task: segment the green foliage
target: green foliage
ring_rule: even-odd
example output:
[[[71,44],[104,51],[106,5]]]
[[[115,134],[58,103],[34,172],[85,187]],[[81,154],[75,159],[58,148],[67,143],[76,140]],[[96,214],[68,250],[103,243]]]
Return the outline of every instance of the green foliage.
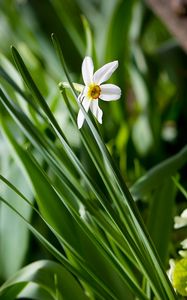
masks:
[[[3,203],[1,206],[1,227],[0,225],[1,233],[0,253],[1,269],[1,275],[3,278],[7,278],[20,268],[22,266],[26,252],[28,249],[28,244],[29,234],[28,229],[20,218],[5,205]],[[13,162],[8,165],[8,171],[6,177],[10,181],[20,190],[24,193],[26,197],[30,198],[32,194],[29,186],[27,182],[17,166]],[[28,204],[22,203],[21,207],[19,197],[15,195],[12,191],[5,186],[4,185],[1,194],[3,198],[9,199],[9,203],[11,204],[17,209],[29,220],[31,219],[31,215],[32,211]],[[14,255],[12,255],[12,249],[14,249]],[[21,174],[18,177],[17,174]]]
[[[67,299],[69,300],[75,298],[79,300],[84,300],[88,299],[82,290],[76,279],[59,264],[52,261],[43,260],[35,262],[22,269],[13,276],[10,280],[6,282],[2,288],[2,292],[0,295],[0,299],[5,299],[12,300],[16,298],[21,298],[25,296],[34,299],[42,299],[46,297],[45,299]],[[27,285],[29,282],[30,288]],[[30,284],[34,282],[34,285]]]
[[[185,258],[176,262],[173,273],[173,284],[179,294],[183,296],[187,296],[187,259]]]
[[[103,192],[98,192],[93,181],[89,177],[69,146],[57,122],[48,106],[31,77],[18,52],[13,48],[12,50],[15,61],[25,82],[45,114],[51,127],[66,153],[67,157],[74,166],[97,197],[103,207],[104,211],[110,218],[110,222],[115,228],[125,242],[126,246],[130,248],[131,252],[130,258],[134,265],[138,264],[140,269],[147,278],[155,294],[159,297],[166,297],[168,292],[172,298],[172,292],[155,253],[150,242],[132,198],[101,139],[95,126],[85,112],[84,112],[89,128],[89,134],[84,129],[80,131],[88,153],[102,179],[104,185],[105,185],[114,208],[101,196]],[[141,295],[142,300],[147,298],[138,286],[137,281],[130,272],[125,271],[126,261],[125,265],[114,256],[111,251],[99,235],[95,235],[94,230],[79,217],[77,205],[81,199],[88,209],[91,207],[86,202],[83,195],[77,196],[74,191],[77,188],[76,184],[71,191],[65,171],[63,174],[65,181],[61,182],[61,188],[52,183],[48,177],[41,169],[37,162],[31,154],[27,154],[16,141],[3,120],[1,121],[5,132],[16,153],[28,174],[36,195],[36,200],[40,210],[44,218],[54,230],[58,233],[68,246],[68,248],[75,249],[86,263],[98,279],[107,285],[110,281],[110,296],[119,299],[123,296],[123,280],[133,293]],[[45,160],[48,156],[48,146],[44,151],[43,147],[47,142],[43,136],[39,134],[38,130],[25,114],[1,91],[2,104],[6,107],[32,144],[39,146],[40,151],[45,153]],[[48,162],[57,176],[59,172],[55,159],[51,152]],[[70,254],[69,259],[80,266],[80,260],[77,259],[73,252],[68,249],[67,255]],[[156,268],[158,275],[162,280],[164,288],[162,287],[157,279],[156,272],[151,273],[151,266]],[[62,218],[67,229],[67,234],[65,227],[61,231],[61,220]],[[72,118],[74,117],[73,112],[67,102]],[[58,42],[55,38],[54,42],[59,50]],[[110,175],[113,179],[113,185],[111,185]],[[81,251],[81,244],[83,245],[85,251]],[[79,238],[79,244],[75,243],[78,236]],[[62,63],[64,64],[64,59],[62,57]],[[62,55],[61,50],[58,54]],[[66,74],[66,66],[64,68]],[[76,231],[76,235],[72,234]],[[110,273],[110,277],[106,276]],[[117,282],[113,280],[116,278]]]
[[[0,2],[0,38],[3,42],[0,51],[0,174],[1,185],[0,196],[0,245],[1,281],[8,280],[0,287],[0,299],[7,300],[23,298],[52,300],[67,299],[125,299],[161,299],[176,299],[176,294],[166,274],[171,245],[173,212],[178,205],[175,183],[170,179],[185,166],[187,159],[187,151],[183,132],[186,132],[186,98],[185,71],[186,62],[184,55],[163,26],[141,1],[100,1],[66,0],[44,1],[17,1],[9,0]],[[92,116],[86,113],[78,101],[73,82],[82,83],[80,78],[81,62],[85,55],[92,55],[96,69],[106,62],[119,59],[119,68],[113,79],[122,89],[122,96],[119,101],[106,105],[102,127],[98,127]],[[85,124],[81,130],[77,129],[76,119],[78,108],[85,114]],[[29,229],[39,242],[32,245]],[[20,270],[21,266],[36,261]],[[53,32],[51,41],[49,36]]]

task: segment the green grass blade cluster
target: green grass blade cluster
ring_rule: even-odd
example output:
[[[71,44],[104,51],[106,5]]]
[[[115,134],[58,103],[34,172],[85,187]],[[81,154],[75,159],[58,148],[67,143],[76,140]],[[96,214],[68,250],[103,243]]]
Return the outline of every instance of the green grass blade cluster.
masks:
[[[62,94],[78,135],[80,136],[86,152],[92,162],[93,167],[101,180],[105,193],[89,174],[77,156],[54,116],[50,108],[30,74],[17,50],[13,47],[12,52],[16,65],[33,98],[32,108],[36,114],[36,118],[43,121],[54,137],[52,142],[42,129],[37,127],[31,117],[25,113],[19,105],[0,88],[0,100],[3,107],[19,127],[24,139],[31,145],[35,152],[26,150],[15,137],[13,131],[9,127],[6,118],[2,118],[1,125],[14,153],[27,176],[42,217],[59,241],[62,251],[66,253],[67,258],[25,220],[30,229],[35,235],[69,271],[75,275],[90,298],[95,294],[100,299],[124,299],[124,295],[130,292],[140,299],[149,299],[142,287],[142,280],[146,279],[155,297],[160,300],[176,299],[175,293],[165,272],[159,257],[144,225],[135,203],[121,175],[111,157],[93,120],[84,110],[77,100],[77,96],[67,70],[59,42],[53,34],[53,42],[62,62],[62,66],[72,90],[76,102],[84,114],[88,126],[83,127],[79,132],[76,127],[76,118],[73,106],[61,85]],[[47,165],[46,171],[35,154],[37,152]],[[83,217],[79,211],[83,205],[84,211]],[[9,80],[10,85],[15,88],[13,82]],[[10,206],[5,199],[0,199]],[[21,196],[19,192],[14,188],[15,192]],[[67,295],[64,299],[70,299]],[[51,170],[53,176],[49,175]],[[1,180],[5,181],[1,176]],[[62,278],[62,282],[66,279]]]

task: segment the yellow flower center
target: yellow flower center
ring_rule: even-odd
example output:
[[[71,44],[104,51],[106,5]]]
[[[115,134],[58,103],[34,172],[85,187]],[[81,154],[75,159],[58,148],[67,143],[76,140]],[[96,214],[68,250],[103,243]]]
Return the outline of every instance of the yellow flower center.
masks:
[[[88,97],[92,99],[98,99],[100,95],[101,91],[101,89],[99,85],[91,84],[88,89]]]

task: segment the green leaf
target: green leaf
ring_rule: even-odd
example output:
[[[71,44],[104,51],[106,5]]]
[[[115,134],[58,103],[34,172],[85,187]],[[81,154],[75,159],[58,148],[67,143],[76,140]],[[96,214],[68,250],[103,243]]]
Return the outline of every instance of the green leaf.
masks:
[[[19,294],[16,299],[25,299],[44,300],[54,300],[54,299],[41,285],[35,283],[29,282],[23,289]],[[59,299],[61,298],[59,295]],[[16,283],[15,285],[17,285]]]
[[[13,212],[5,205],[2,203],[0,211],[1,216],[0,219],[0,256],[1,272],[1,276],[6,279],[16,272],[23,264],[26,253],[28,248],[29,238],[29,232],[27,227],[23,221]],[[10,166],[9,165],[8,179],[14,184],[24,193],[26,197],[32,199],[32,194],[31,189],[24,175],[21,173],[19,168],[12,162]],[[16,195],[9,189],[4,186],[3,185],[1,195],[3,196],[17,209],[29,220],[31,219],[31,208],[28,204],[24,203],[20,203],[19,197]],[[19,176],[16,175],[19,174]]]
[[[172,177],[172,179],[176,186],[179,190],[184,196],[187,200],[187,190],[181,185],[177,179],[178,178]]]
[[[187,160],[187,146],[184,146],[178,153],[167,159],[155,166],[151,169],[143,176],[135,182],[131,189],[130,189],[132,194],[135,199],[140,198],[146,196],[153,190],[161,184],[164,178],[173,176],[178,170],[186,164]]]
[[[57,129],[63,137],[65,140],[65,137],[55,118],[52,113],[47,104],[33,80],[24,63],[22,59],[17,50],[13,47],[12,46],[12,51],[13,57],[18,68],[25,82],[33,95],[39,102],[42,108],[46,114],[47,116]]]
[[[22,267],[26,253],[28,248],[29,238],[29,232],[27,227],[23,221],[13,212],[5,205],[1,203],[0,208],[0,266],[1,264],[0,272],[2,278],[6,279],[21,267]],[[25,177],[25,174],[21,172],[20,168],[12,161],[11,157],[11,153],[9,149],[8,145],[3,137],[0,137],[0,173],[4,174],[7,178],[13,182],[26,196],[32,200],[32,193],[31,188],[28,183]],[[23,203],[21,204],[18,196],[13,193],[6,185],[1,184],[0,189],[1,195],[5,197],[15,208],[19,209],[28,220],[32,219],[31,218],[32,210],[29,204]],[[14,127],[14,132],[18,138],[16,129]],[[11,119],[7,121],[12,125]],[[21,243],[22,247],[19,247]],[[2,133],[2,126],[1,131]]]
[[[172,179],[163,179],[163,184],[155,190],[151,200],[152,200],[149,214],[148,225],[148,229],[156,247],[163,264],[167,266],[168,258],[169,243],[170,241],[173,224],[173,210],[174,202],[176,194],[176,189]]]
[[[91,56],[92,57],[94,48],[92,34],[91,29],[87,20],[83,15],[82,18],[82,22],[84,27],[86,39],[86,51],[85,55]]]
[[[25,299],[44,300],[54,300],[54,299],[43,287],[38,284],[33,283],[29,282],[23,289],[19,294],[17,297],[17,299]],[[61,298],[59,295],[59,299]]]
[[[132,132],[132,138],[135,145],[137,151],[140,155],[145,156],[151,148],[153,145],[153,138],[149,122],[147,115],[142,113],[136,119],[136,120],[133,125]]]
[[[4,283],[0,290],[0,299],[4,299],[5,294],[7,298],[8,293],[11,293],[11,297],[6,299],[13,300],[18,296],[16,289],[16,282],[18,285],[19,288],[21,283],[23,286],[31,282],[39,285],[43,289],[47,291],[49,295],[51,295],[53,299],[58,299],[71,300],[73,299],[84,300],[88,299],[83,290],[71,273],[70,273],[63,267],[59,264],[55,262],[46,260],[41,260],[43,261],[38,261],[31,264],[22,269],[15,274],[11,279]],[[12,287],[14,287],[15,291],[14,296],[12,292]]]
[[[81,25],[80,19],[79,18],[75,18],[75,11],[79,10],[79,8],[76,2],[72,2],[71,0],[63,0],[61,1],[55,0],[51,2],[51,3],[65,28],[68,32],[69,35],[77,48],[77,49],[81,55],[84,53],[84,44],[82,38],[80,25]]]
[[[13,285],[7,288],[2,288],[1,286],[0,291],[0,299],[3,300],[15,300],[15,298],[22,290],[26,285],[26,283],[24,282],[19,282],[21,283],[11,284]]]
[[[13,88],[14,92],[16,92],[21,96],[22,96],[25,101],[31,105],[34,110],[35,111],[36,111],[38,115],[40,115],[43,119],[44,117],[38,109],[34,101],[32,101],[30,97],[26,94],[16,82],[15,80],[14,82],[14,78],[13,80],[8,73],[0,66],[0,77],[1,77]]]

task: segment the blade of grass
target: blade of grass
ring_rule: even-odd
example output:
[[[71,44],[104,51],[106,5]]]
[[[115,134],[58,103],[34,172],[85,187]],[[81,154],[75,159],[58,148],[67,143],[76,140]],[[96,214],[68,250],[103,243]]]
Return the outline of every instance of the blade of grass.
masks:
[[[160,163],[154,167],[149,170],[146,174],[136,181],[130,190],[135,199],[140,198],[141,198],[147,195],[155,188],[162,183],[163,178],[169,177],[173,175],[182,167],[186,164],[187,160],[187,146],[184,146],[178,153]]]
[[[152,201],[147,225],[151,236],[154,242],[160,257],[164,265],[167,267],[168,257],[168,251],[171,234],[172,229],[173,225],[173,210],[174,202],[176,194],[176,189],[171,178],[166,178],[168,179],[163,180],[162,186],[159,186],[155,191],[152,197]],[[160,235],[162,235],[162,239],[160,239]]]
[[[172,178],[172,179],[176,186],[184,196],[187,200],[187,192],[184,188],[179,182],[177,178],[173,177]]]
[[[17,66],[19,71],[22,76],[23,79],[32,93],[34,97],[38,100],[43,110],[50,120],[51,122],[60,133],[64,140],[67,142],[65,137],[61,129],[52,113],[47,104],[33,80],[24,63],[17,50],[12,46],[12,51],[13,57],[15,61],[16,66]]]

